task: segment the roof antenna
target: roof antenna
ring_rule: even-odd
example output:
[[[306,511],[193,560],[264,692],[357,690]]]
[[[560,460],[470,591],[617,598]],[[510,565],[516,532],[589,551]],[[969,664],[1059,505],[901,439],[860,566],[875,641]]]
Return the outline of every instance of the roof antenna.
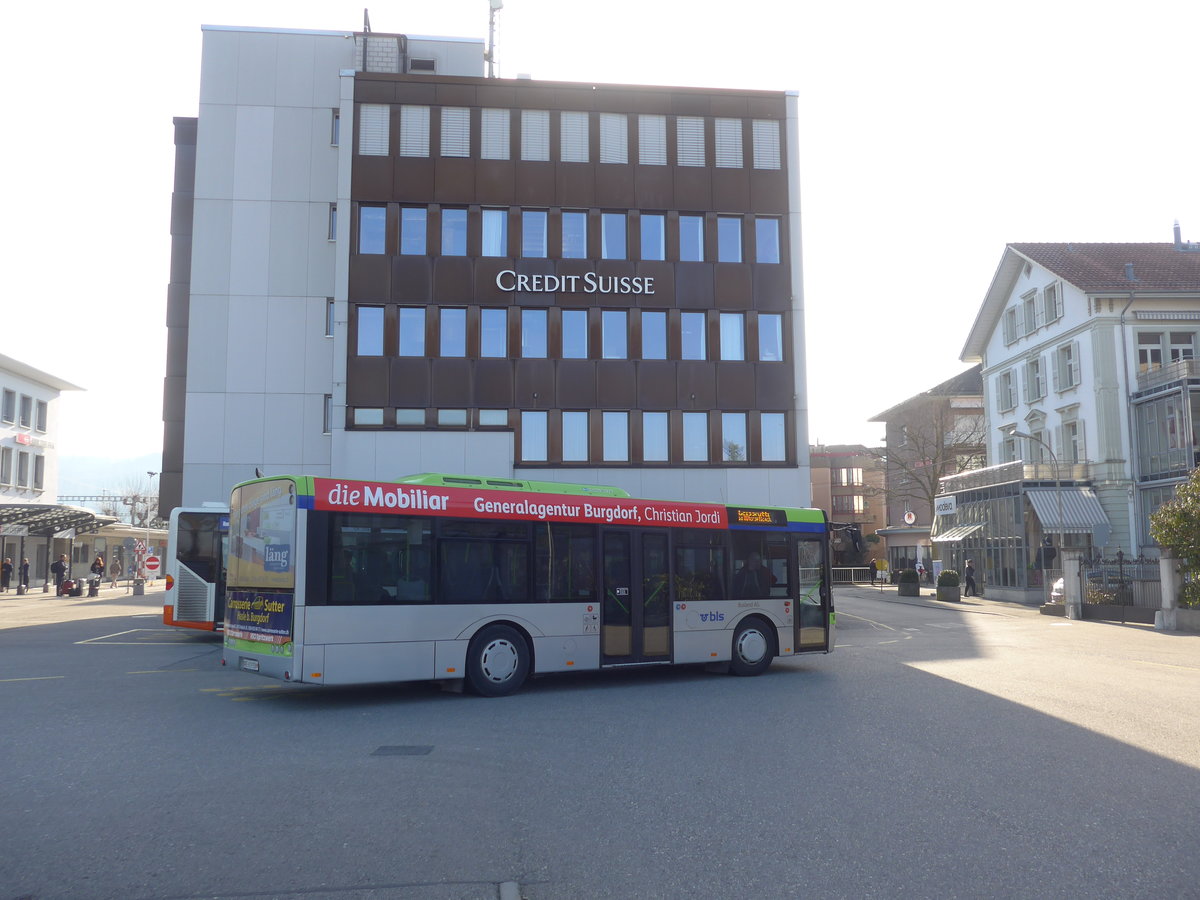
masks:
[[[364,33],[371,33],[371,27],[369,17],[369,10],[366,8],[364,8],[363,27]]]
[[[488,65],[487,78],[494,78],[495,48],[495,25],[496,13],[503,8],[503,0],[489,0],[490,5],[489,16],[489,28],[488,47],[485,56]]]

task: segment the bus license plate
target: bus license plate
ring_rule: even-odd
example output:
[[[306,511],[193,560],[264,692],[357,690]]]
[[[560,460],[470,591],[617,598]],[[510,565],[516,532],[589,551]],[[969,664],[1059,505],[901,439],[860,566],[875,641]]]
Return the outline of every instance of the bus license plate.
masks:
[[[260,664],[257,659],[240,658],[240,668],[245,671],[252,672],[259,672],[260,668]]]

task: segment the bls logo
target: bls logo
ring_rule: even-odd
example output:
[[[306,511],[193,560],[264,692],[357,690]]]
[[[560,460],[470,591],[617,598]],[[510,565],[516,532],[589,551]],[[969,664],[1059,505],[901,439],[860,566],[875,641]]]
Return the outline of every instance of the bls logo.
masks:
[[[290,545],[269,545],[265,547],[264,570],[268,572],[287,572],[289,568]]]
[[[720,612],[711,612],[709,613],[700,613],[700,620],[703,622],[720,622],[724,621],[725,617],[724,613]]]

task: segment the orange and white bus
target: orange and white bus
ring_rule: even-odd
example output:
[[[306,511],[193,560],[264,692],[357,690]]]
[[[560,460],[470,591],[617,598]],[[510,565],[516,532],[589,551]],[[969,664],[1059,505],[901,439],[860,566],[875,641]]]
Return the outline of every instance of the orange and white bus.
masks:
[[[169,521],[166,564],[166,588],[164,599],[163,622],[168,625],[215,631],[222,631],[225,614],[225,569],[228,550],[229,508],[225,504],[207,503],[197,508],[177,508],[172,511]]]

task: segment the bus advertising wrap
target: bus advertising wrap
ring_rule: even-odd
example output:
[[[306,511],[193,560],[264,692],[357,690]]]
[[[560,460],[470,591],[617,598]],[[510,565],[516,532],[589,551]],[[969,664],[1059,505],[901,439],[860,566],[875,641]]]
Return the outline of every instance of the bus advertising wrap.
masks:
[[[723,529],[728,523],[724,505],[561,494],[527,494],[511,491],[355,481],[343,479],[314,478],[314,508],[318,510],[402,514],[614,525],[665,526]]]
[[[250,591],[231,591],[226,597],[226,615],[224,635],[225,646],[240,650],[288,657],[292,656],[293,640],[292,632],[294,596],[290,593],[269,593]]]
[[[231,501],[231,538],[228,556],[228,583],[232,585],[291,590],[295,585],[296,486],[290,478],[244,484],[234,489]]]

